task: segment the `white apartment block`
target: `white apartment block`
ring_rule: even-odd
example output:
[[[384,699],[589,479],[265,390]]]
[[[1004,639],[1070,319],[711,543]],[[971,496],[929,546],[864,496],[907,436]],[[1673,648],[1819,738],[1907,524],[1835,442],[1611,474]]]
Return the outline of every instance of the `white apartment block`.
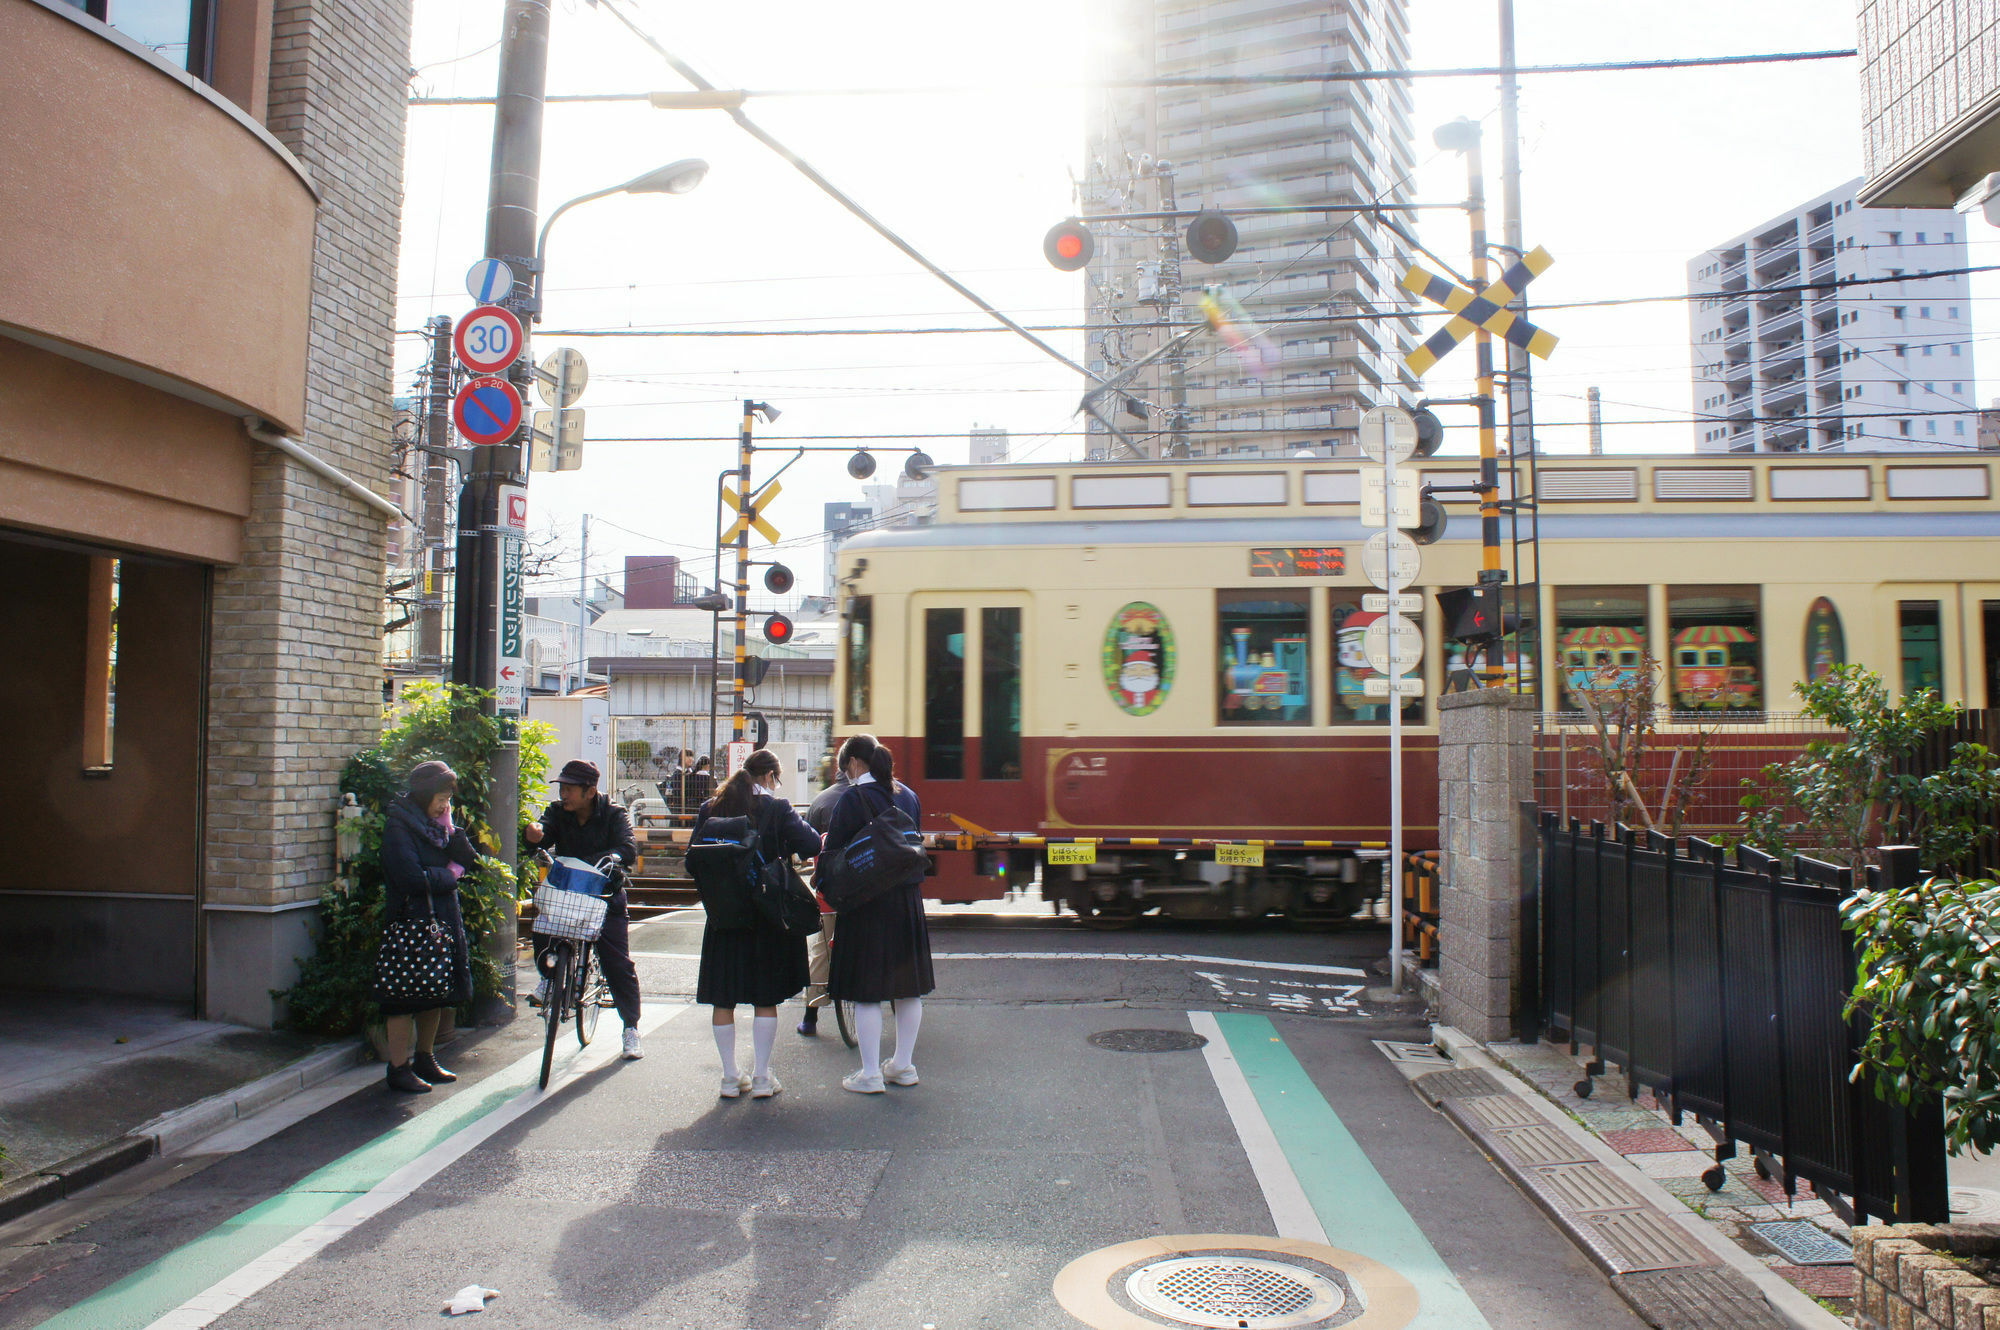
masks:
[[[1967,267],[1966,220],[1948,209],[1861,207],[1855,200],[1863,181],[1857,178],[1690,260],[1688,269],[1694,373],[1695,445],[1700,452],[1898,451],[1978,447],[1969,281],[1965,275],[1938,275]],[[1852,288],[1797,290],[1802,284],[1864,281]]]
[[[1260,206],[1407,203],[1412,154],[1409,89],[1401,80],[1132,89],[1108,86],[1114,80],[1403,69],[1409,62],[1405,0],[1094,0],[1096,74],[1106,82],[1093,109],[1084,213],[1158,211],[1166,168],[1181,211],[1206,207],[1234,212],[1240,243],[1234,257],[1216,266],[1181,257],[1181,302],[1174,311],[1155,222],[1094,225],[1097,250],[1089,269],[1088,321],[1094,326],[1196,321],[1205,287],[1226,289],[1261,330],[1250,355],[1228,350],[1214,337],[1196,338],[1183,381],[1191,456],[1350,450],[1361,411],[1418,392],[1399,356],[1418,340],[1409,304],[1396,285],[1411,258],[1407,246],[1376,214],[1235,213]],[[1167,451],[1176,392],[1165,365],[1151,370],[1128,391],[1147,409],[1143,420],[1114,401],[1102,407],[1151,456]],[[1111,374],[1160,344],[1159,328],[1122,327],[1089,334],[1090,366]],[[1092,421],[1091,454],[1124,455]]]

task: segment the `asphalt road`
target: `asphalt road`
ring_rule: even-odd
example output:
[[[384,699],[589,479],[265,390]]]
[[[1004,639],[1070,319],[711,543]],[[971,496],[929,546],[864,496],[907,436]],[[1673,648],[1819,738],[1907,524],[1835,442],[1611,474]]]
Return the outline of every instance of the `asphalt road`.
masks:
[[[444,1059],[465,1075],[451,1093],[392,1098],[363,1070],[362,1087],[258,1142],[242,1131],[209,1153],[158,1161],[0,1232],[0,1328],[431,1326],[451,1293],[472,1282],[500,1291],[479,1326],[633,1326],[720,1330],[1078,1327],[1051,1290],[1064,1266],[1102,1248],[1160,1234],[1317,1235],[1405,1274],[1423,1298],[1415,1326],[1451,1330],[1641,1325],[1581,1255],[1447,1121],[1424,1106],[1372,1041],[1427,1038],[1416,1012],[1366,1000],[1382,931],[1329,935],[1159,925],[1115,935],[1034,919],[939,919],[933,936],[939,980],[917,1055],[923,1084],[860,1097],[838,1087],[856,1059],[831,1033],[805,1041],[785,1011],[775,1066],[786,1088],[776,1099],[721,1101],[706,1011],[689,1010],[701,916],[688,913],[634,930],[652,1029],[643,1062],[590,1065],[543,1097],[531,1091],[539,1026],[526,1021],[459,1040]],[[1208,1048],[1121,1053],[1091,1044],[1090,1035],[1126,1028],[1210,1033]],[[595,1050],[615,1044],[616,1020],[607,1012]]]

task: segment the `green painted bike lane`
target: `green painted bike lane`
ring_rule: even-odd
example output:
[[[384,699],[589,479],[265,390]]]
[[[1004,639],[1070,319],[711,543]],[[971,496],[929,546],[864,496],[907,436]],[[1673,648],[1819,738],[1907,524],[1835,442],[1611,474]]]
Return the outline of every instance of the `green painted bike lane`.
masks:
[[[1265,1015],[1220,1011],[1214,1018],[1332,1246],[1366,1256],[1396,1271],[1417,1287],[1420,1312],[1411,1325],[1419,1330],[1484,1330],[1489,1324]]]

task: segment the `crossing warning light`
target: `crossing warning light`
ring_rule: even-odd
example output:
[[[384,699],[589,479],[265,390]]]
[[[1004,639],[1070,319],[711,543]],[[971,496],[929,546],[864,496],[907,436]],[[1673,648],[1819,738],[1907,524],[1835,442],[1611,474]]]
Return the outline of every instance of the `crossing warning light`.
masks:
[[[1442,504],[1432,497],[1424,496],[1420,502],[1418,525],[1408,529],[1407,533],[1416,544],[1421,546],[1435,543],[1443,534],[1447,524],[1446,512]]]
[[[1221,263],[1232,256],[1238,246],[1238,234],[1236,226],[1226,214],[1213,210],[1206,210],[1198,214],[1188,227],[1186,237],[1189,254],[1198,261],[1210,264]]]
[[[1044,255],[1053,267],[1064,271],[1075,271],[1086,267],[1094,253],[1094,238],[1080,220],[1072,218],[1056,225],[1044,237]]]
[[[762,684],[768,673],[771,663],[769,659],[746,654],[743,670],[743,680],[746,688],[755,689]]]
[[[1517,617],[1502,611],[1502,591],[1500,585],[1482,585],[1473,587],[1437,592],[1436,599],[1444,618],[1444,634],[1447,639],[1467,643],[1492,640],[1518,632]]]
[[[747,712],[745,716],[746,731],[754,750],[761,750],[767,747],[769,740],[769,725],[765,716],[757,712]]]
[[[763,579],[764,588],[772,594],[781,595],[788,593],[794,585],[795,577],[789,567],[781,563],[773,563],[768,567]]]
[[[788,617],[781,613],[774,613],[765,620],[763,627],[763,634],[767,642],[779,645],[789,644],[794,633],[794,625]]]
[[[1443,426],[1438,416],[1427,408],[1419,407],[1411,413],[1417,432],[1417,444],[1414,457],[1429,457],[1436,453],[1443,440]]]

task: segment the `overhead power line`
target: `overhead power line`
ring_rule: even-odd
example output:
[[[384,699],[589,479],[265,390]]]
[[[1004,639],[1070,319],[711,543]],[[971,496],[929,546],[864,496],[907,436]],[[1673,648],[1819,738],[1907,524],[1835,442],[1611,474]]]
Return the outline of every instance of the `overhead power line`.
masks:
[[[1396,70],[1335,70],[1274,74],[1170,76],[1140,79],[971,84],[728,90],[745,99],[774,99],[936,96],[1107,89],[1164,89],[1498,77],[1509,74],[1534,76],[1634,72],[1813,62],[1857,57],[1855,48],[1713,56],[1506,66],[1467,66]],[[650,100],[651,92],[556,94],[545,98],[549,103],[640,102]],[[491,105],[492,97],[412,98],[412,106]],[[712,85],[696,84],[704,91],[715,91]]]

